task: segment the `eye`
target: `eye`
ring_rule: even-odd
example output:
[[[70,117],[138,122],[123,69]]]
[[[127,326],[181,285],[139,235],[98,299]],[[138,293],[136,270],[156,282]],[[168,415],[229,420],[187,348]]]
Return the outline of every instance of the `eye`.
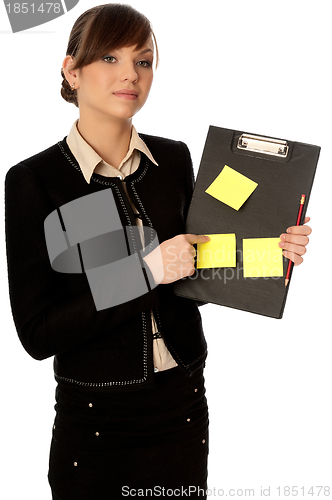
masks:
[[[141,61],[140,61],[136,64],[139,66],[146,67],[150,67],[151,65],[151,63],[145,60]]]
[[[114,56],[113,56],[106,56],[102,58],[102,60],[108,63],[112,63],[117,60],[116,59]]]

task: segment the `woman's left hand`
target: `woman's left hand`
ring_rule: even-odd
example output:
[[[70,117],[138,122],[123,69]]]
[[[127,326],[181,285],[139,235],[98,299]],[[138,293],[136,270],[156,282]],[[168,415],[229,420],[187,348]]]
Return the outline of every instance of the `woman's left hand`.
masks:
[[[303,261],[302,257],[306,252],[306,247],[309,242],[308,236],[311,234],[312,230],[309,226],[303,225],[298,226],[292,226],[287,229],[286,232],[280,235],[280,240],[279,246],[284,250],[283,255],[292,261],[293,261],[295,266],[300,265]],[[304,221],[305,224],[310,221],[310,217],[306,217]]]

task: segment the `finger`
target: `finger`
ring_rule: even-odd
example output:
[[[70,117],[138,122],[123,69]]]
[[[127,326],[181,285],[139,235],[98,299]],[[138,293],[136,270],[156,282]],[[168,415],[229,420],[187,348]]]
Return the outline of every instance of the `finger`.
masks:
[[[282,234],[280,237],[281,241],[280,241],[279,245],[282,249],[284,247],[286,243],[291,243],[297,245],[305,246],[309,244],[309,239],[307,236],[299,235],[294,235]]]
[[[305,217],[304,224],[308,223],[311,219],[310,217]]]
[[[286,251],[297,254],[301,256],[305,254],[306,252],[306,248],[305,246],[288,243],[285,243],[283,247],[282,248]]]
[[[299,226],[292,226],[287,229],[287,233],[290,234],[295,234],[310,235],[312,231],[311,227],[310,227],[306,225],[301,225]]]
[[[208,236],[202,235],[186,234],[185,236],[187,240],[190,244],[203,243],[210,241],[210,237]]]
[[[296,253],[289,251],[284,251],[282,252],[284,256],[292,261],[293,261],[295,266],[299,265],[303,262],[303,258],[299,255]]]

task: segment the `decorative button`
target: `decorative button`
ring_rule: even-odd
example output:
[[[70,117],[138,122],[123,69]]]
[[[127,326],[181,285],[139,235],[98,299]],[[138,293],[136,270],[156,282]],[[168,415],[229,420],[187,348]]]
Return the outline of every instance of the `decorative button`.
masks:
[[[77,462],[73,462],[75,463],[72,465],[77,466],[78,465]]]
[[[54,430],[56,427],[56,425],[54,425],[53,428]]]
[[[95,435],[98,436],[99,436],[99,432],[95,432]]]
[[[93,404],[91,403],[89,403],[89,407],[92,408],[93,406]]]
[[[202,442],[202,444],[205,444],[205,439],[203,439]]]
[[[190,422],[191,419],[189,418],[188,417],[187,422]]]
[[[121,175],[117,175],[117,179],[118,178],[122,180],[122,176]]]
[[[195,387],[194,392],[197,393],[198,391],[197,387],[196,389]]]
[[[155,374],[156,373],[160,371],[159,370],[156,366],[154,369]]]

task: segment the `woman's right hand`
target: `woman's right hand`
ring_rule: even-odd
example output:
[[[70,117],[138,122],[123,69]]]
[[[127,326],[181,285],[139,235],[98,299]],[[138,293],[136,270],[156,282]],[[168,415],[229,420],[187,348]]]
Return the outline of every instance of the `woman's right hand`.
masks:
[[[143,259],[148,266],[153,276],[156,283],[161,284],[166,284],[171,283],[185,277],[193,275],[195,271],[194,262],[196,251],[192,244],[201,243],[206,243],[211,239],[207,236],[203,235],[186,234],[182,234],[174,237],[163,242],[154,250]]]

